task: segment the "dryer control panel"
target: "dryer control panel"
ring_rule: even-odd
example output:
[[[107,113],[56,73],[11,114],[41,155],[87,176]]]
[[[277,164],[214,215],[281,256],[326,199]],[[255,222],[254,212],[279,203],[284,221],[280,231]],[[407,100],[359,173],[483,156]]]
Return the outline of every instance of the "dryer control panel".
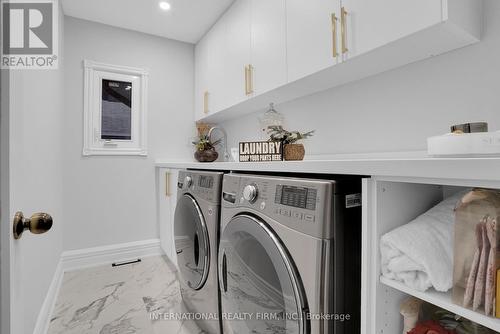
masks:
[[[335,181],[291,178],[287,177],[277,177],[257,176],[241,174],[225,174],[223,185],[222,206],[228,208],[238,208],[242,211],[249,211],[260,215],[265,219],[272,219],[291,228],[319,238],[332,238],[334,233],[332,228],[334,218],[333,214]]]
[[[180,171],[177,185],[179,197],[180,196],[185,193],[189,193],[214,204],[220,204],[220,193],[222,185],[222,177],[223,173],[218,172],[192,171],[188,170],[186,171]]]

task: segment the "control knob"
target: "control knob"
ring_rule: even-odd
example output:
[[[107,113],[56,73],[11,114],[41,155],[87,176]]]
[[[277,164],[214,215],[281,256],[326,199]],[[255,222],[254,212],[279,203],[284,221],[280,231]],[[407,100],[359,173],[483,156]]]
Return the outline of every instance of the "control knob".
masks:
[[[191,187],[191,186],[193,183],[192,177],[190,176],[186,176],[184,180],[184,187],[187,188]]]
[[[252,203],[257,199],[258,194],[258,190],[256,186],[257,185],[249,184],[251,185],[246,185],[243,190],[243,195],[244,199]]]

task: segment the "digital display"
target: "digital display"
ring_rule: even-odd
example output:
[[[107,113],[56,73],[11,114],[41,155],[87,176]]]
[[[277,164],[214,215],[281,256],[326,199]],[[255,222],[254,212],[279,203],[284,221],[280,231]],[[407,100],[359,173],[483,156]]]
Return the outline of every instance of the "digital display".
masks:
[[[315,210],[316,204],[316,189],[312,189],[301,187],[288,186],[282,185],[284,186],[278,186],[276,194],[275,202],[284,205],[311,210]]]
[[[198,186],[200,187],[207,188],[211,188],[213,187],[213,183],[214,181],[212,176],[205,176],[201,175],[199,178]]]

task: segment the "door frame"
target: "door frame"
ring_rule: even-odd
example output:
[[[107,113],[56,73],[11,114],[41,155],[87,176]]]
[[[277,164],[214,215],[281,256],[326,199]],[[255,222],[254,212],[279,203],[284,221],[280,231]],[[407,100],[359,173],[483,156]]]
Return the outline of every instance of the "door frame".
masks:
[[[11,74],[9,69],[1,69],[0,74],[0,153],[0,240],[0,333],[10,333],[11,325],[11,299],[10,290],[12,278],[11,275],[11,246],[12,242],[11,233],[10,204],[10,114],[10,98]]]

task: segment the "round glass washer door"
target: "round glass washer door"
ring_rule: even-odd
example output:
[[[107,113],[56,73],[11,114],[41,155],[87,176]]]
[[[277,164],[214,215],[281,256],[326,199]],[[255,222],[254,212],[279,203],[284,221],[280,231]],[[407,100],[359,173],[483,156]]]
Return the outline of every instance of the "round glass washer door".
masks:
[[[224,328],[229,333],[265,333],[302,334],[309,333],[310,329],[309,322],[305,316],[307,312],[307,303],[300,279],[291,258],[279,239],[271,229],[261,220],[250,215],[242,214],[234,217],[225,228],[221,238],[219,250],[219,282],[220,286]]]
[[[178,199],[175,211],[174,220],[174,229],[175,247],[177,255],[177,260],[181,278],[187,286],[195,290],[201,289],[206,281],[208,275],[210,260],[209,238],[206,223],[202,212],[196,200],[189,194],[185,194]]]

